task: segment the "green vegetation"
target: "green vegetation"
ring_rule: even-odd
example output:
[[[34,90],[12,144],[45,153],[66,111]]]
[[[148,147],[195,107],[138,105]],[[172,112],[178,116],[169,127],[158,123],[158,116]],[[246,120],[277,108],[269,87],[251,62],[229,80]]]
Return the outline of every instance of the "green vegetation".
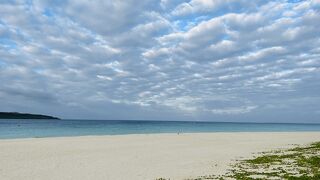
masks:
[[[45,115],[33,114],[22,113],[12,112],[0,112],[0,119],[58,119],[60,118]]]
[[[305,147],[296,147],[291,149],[268,152],[260,154],[255,157],[251,159],[241,160],[232,166],[228,173],[224,175],[217,176],[213,175],[199,177],[193,180],[206,180],[210,179],[223,180],[227,179],[244,180],[270,180],[268,179],[280,180],[284,179],[289,180],[320,180],[320,142],[317,142]]]

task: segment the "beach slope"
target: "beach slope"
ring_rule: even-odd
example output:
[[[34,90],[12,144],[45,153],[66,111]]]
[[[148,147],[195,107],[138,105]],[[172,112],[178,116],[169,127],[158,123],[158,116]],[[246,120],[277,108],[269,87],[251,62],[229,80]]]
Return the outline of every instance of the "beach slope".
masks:
[[[286,133],[262,132],[250,132],[246,133],[204,133],[182,134],[156,134],[101,136],[71,137],[47,138],[17,139],[0,140],[0,179],[21,180],[40,180],[44,179],[51,180],[58,180],[62,179],[66,180],[89,179],[101,180],[108,179],[128,179],[135,180],[165,178],[176,179],[195,178],[202,175],[219,174],[224,173],[229,166],[235,159],[251,157],[254,153],[282,148],[288,148],[293,146],[293,144],[306,144],[320,140],[320,132],[290,132]]]

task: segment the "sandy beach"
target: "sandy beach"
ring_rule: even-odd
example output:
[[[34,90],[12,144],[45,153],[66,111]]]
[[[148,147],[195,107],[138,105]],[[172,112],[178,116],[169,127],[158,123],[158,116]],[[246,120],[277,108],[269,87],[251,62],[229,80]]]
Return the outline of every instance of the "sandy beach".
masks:
[[[251,157],[254,153],[276,149],[292,147],[295,144],[306,144],[320,140],[320,132],[262,133],[251,132],[249,133],[211,133],[175,134],[153,134],[131,135],[103,136],[66,137],[52,138],[12,139],[4,140],[0,140],[0,180],[44,180],[63,180],[93,179],[97,180],[114,179],[134,179],[141,180],[148,179],[152,180],[160,177],[174,179],[196,178],[197,176],[224,173],[232,162],[240,158]]]

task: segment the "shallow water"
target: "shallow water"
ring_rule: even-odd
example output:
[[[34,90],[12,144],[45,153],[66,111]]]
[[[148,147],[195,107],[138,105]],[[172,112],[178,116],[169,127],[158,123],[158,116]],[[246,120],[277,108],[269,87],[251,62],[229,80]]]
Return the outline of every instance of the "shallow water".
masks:
[[[183,133],[206,132],[285,132],[308,131],[320,131],[320,124],[308,124],[264,123],[242,123],[220,122],[202,122],[156,121],[118,121],[86,120],[22,120],[2,119],[0,122],[0,139],[21,138],[44,137],[77,136],[92,135],[109,135],[132,134],[164,133]]]

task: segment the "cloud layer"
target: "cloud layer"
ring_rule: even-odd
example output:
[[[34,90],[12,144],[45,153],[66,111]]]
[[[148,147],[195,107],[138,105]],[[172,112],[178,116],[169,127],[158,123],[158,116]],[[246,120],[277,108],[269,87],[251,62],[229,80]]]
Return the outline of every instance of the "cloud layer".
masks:
[[[280,122],[318,122],[320,115],[320,2],[315,0],[305,1],[265,1],[219,0],[163,1],[142,0],[138,3],[132,0],[124,1],[43,1],[37,0],[29,1],[17,0],[0,3],[0,97],[0,111],[19,111],[51,114],[66,118],[123,119],[152,119],[185,120]]]

